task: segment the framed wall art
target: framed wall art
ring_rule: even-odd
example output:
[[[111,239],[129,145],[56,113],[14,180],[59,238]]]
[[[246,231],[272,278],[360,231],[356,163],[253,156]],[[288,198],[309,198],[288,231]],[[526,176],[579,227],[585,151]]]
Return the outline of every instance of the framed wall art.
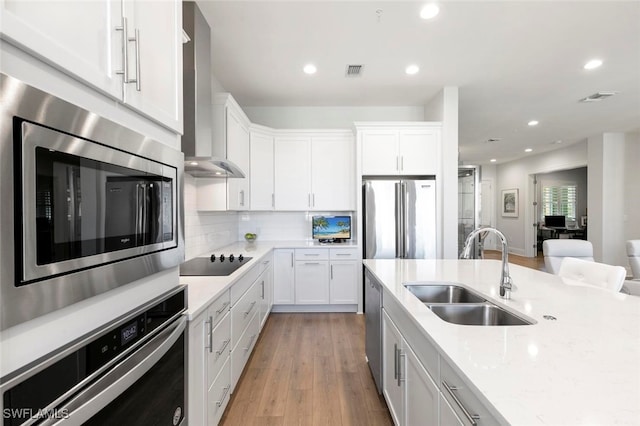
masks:
[[[502,191],[501,203],[502,207],[502,217],[518,217],[518,189],[507,189]]]

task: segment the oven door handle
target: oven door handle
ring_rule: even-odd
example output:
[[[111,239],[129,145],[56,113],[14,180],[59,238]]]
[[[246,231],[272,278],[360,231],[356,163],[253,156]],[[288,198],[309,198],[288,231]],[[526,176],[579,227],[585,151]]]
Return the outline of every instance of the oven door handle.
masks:
[[[65,405],[57,408],[57,412],[68,414],[67,419],[49,419],[40,425],[81,425],[109,404],[123,393],[152,368],[169,350],[185,331],[187,321],[186,317],[181,316],[177,321],[162,331],[155,337],[91,384],[83,389]]]

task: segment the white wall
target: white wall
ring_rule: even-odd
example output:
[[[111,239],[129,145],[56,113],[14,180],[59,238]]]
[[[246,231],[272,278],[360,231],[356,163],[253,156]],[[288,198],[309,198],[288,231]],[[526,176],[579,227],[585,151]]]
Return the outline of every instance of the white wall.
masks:
[[[535,197],[531,175],[561,170],[578,168],[587,164],[587,146],[586,141],[553,151],[537,155],[528,156],[524,158],[496,166],[496,183],[495,187],[496,201],[496,226],[504,233],[508,240],[510,252],[521,255],[533,254],[533,239],[528,238],[524,228],[533,228],[534,219],[532,203]],[[506,189],[518,189],[519,193],[518,202],[519,217],[515,218],[511,217],[501,217],[501,191]],[[533,237],[533,231],[529,229],[529,235]]]
[[[289,107],[258,107],[242,106],[243,110],[252,123],[258,124],[278,129],[302,129],[353,128],[353,123],[359,121],[422,121],[424,117],[424,108],[419,106],[359,107],[335,107],[331,106],[323,107],[307,107],[303,106]]]
[[[442,121],[441,177],[438,184],[437,200],[442,209],[438,212],[437,223],[442,232],[441,247],[439,251],[443,258],[454,259],[458,257],[458,218],[454,215],[445,213],[458,211],[458,177],[457,173],[458,163],[458,87],[446,87],[425,105],[423,119],[427,121]]]
[[[624,240],[635,239],[640,239],[640,142],[640,133],[626,133],[625,169],[624,185],[625,203],[624,210],[625,215],[624,236]]]
[[[357,218],[354,212],[348,212],[343,211],[339,212],[245,212],[239,213],[238,234],[237,239],[242,241],[245,233],[249,232],[258,234],[258,241],[312,241],[312,216],[317,215],[350,215],[352,218],[352,241],[356,242]]]

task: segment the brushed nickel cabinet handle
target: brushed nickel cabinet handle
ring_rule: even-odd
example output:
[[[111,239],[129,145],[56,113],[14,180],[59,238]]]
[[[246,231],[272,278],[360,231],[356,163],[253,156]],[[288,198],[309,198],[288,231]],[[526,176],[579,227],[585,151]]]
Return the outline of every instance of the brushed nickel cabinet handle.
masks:
[[[459,399],[454,392],[458,390],[457,386],[452,386],[448,385],[446,381],[442,380],[442,384],[452,398],[455,402],[460,408],[467,419],[473,426],[477,426],[477,420],[479,420],[480,416],[476,414],[471,414],[462,403]]]

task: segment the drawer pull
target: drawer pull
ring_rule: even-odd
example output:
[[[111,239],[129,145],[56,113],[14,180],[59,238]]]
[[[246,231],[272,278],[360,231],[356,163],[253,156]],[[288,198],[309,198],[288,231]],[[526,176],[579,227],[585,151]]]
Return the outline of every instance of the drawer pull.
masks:
[[[252,302],[249,308],[245,313],[244,311],[244,318],[246,318],[249,314],[255,305],[256,303],[256,301],[255,301],[253,302]]]
[[[248,352],[252,345],[255,338],[256,338],[256,334],[252,335],[249,342],[247,347],[244,348],[244,351],[247,352]]]
[[[334,255],[339,256],[352,256],[351,254],[347,253],[337,253]]]
[[[230,304],[230,302],[225,302],[220,309],[216,310],[216,315],[218,315],[225,311]]]
[[[467,419],[471,424],[471,425],[476,426],[477,422],[480,418],[480,416],[476,414],[470,414],[466,408],[458,398],[454,392],[459,389],[455,386],[450,386],[443,379],[442,384],[445,388],[449,394],[460,408]]]
[[[216,406],[219,407],[222,405],[230,389],[230,385],[229,385],[225,387],[221,398],[219,401],[216,401]]]
[[[230,342],[230,339],[228,339],[224,341],[222,347],[218,350],[216,352],[217,356],[220,356],[224,351]]]
[[[319,256],[319,253],[305,253],[302,255],[307,256]]]
[[[320,263],[318,262],[304,262],[305,265],[320,265]]]

